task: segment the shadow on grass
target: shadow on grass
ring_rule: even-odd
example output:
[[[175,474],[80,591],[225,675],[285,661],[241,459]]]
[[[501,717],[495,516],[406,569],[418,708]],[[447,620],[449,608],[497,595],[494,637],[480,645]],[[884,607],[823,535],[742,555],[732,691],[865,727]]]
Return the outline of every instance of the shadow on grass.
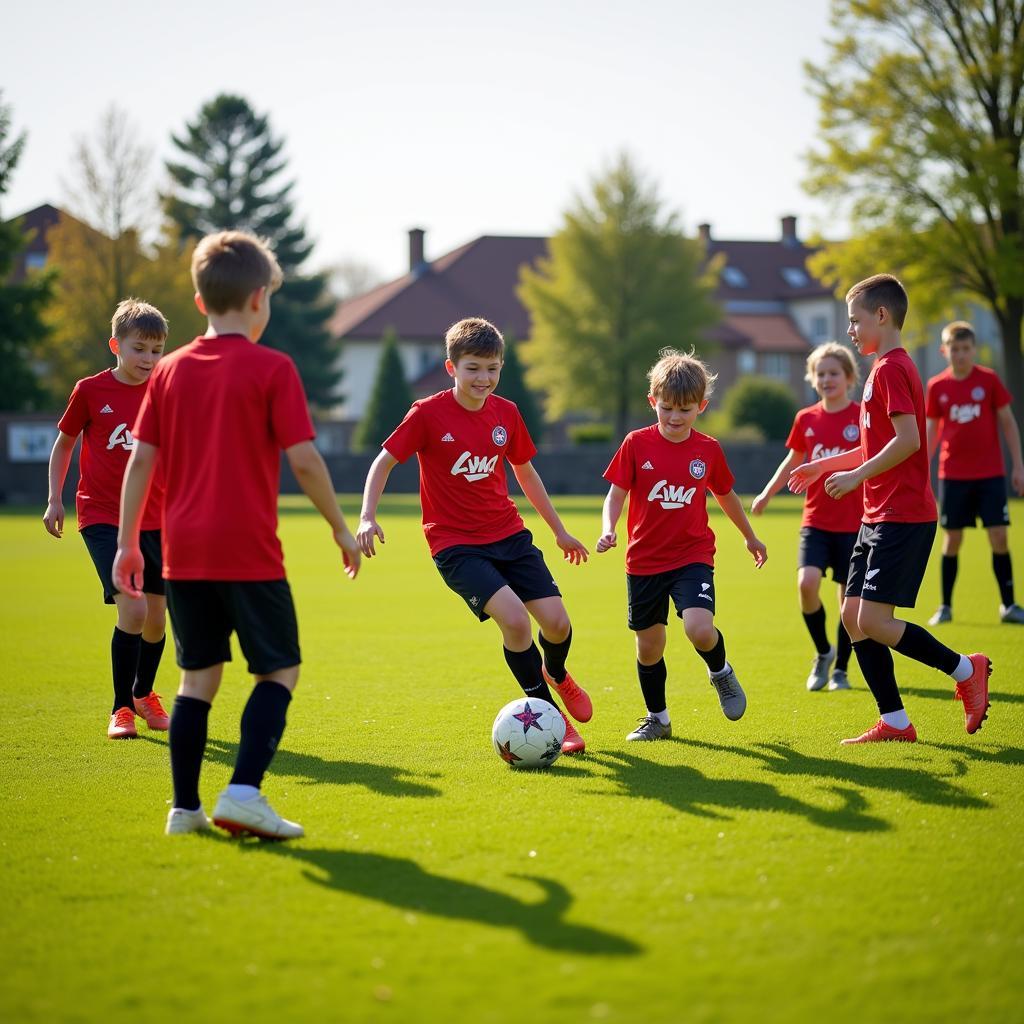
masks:
[[[973,761],[997,764],[1017,766],[1024,765],[1024,749],[993,744],[983,745],[960,745],[941,743],[930,743],[930,747],[946,751],[952,754],[961,756]]]
[[[713,819],[729,819],[728,811],[771,811],[798,816],[819,827],[857,832],[880,832],[891,827],[886,821],[867,813],[867,800],[856,790],[839,786],[827,787],[842,802],[835,808],[819,807],[784,794],[768,783],[749,780],[709,778],[691,766],[662,765],[631,753],[620,752],[592,756],[596,762],[611,770],[611,779],[628,791],[629,795],[658,800],[680,812]]]
[[[635,956],[644,949],[628,938],[590,926],[565,922],[564,917],[572,905],[572,896],[566,887],[556,880],[529,875],[511,875],[536,884],[543,895],[539,902],[528,902],[477,884],[433,874],[409,859],[367,852],[307,848],[297,844],[245,844],[244,849],[294,859],[306,866],[302,874],[313,883],[329,889],[352,894],[413,913],[472,922],[521,932],[524,938],[537,947],[588,955]]]
[[[913,686],[905,686],[900,684],[900,694],[928,699],[938,699],[952,702],[954,698],[954,691],[951,684],[950,688],[942,689]],[[1011,693],[999,691],[990,691],[989,696],[991,702],[1002,704],[1024,704],[1024,694]]]

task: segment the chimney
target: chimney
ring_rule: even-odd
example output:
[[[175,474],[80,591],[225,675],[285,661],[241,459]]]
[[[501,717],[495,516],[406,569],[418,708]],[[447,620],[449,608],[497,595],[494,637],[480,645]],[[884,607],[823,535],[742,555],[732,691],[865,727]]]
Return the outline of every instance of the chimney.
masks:
[[[791,215],[781,217],[782,239],[783,244],[791,246],[799,244],[796,227],[797,218]]]
[[[703,223],[698,226],[699,238],[704,244],[708,244],[711,240],[711,225],[707,223]]]
[[[409,272],[413,273],[422,268],[425,263],[424,252],[424,241],[425,231],[420,228],[414,228],[409,230]]]

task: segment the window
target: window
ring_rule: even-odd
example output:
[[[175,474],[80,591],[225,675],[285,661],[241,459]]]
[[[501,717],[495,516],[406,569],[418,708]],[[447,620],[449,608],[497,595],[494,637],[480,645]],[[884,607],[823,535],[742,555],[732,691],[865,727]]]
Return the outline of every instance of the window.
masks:
[[[725,266],[722,271],[722,279],[729,287],[738,288],[744,288],[748,286],[748,280],[743,271],[736,267],[730,266]]]
[[[757,364],[756,355],[752,350],[747,349],[739,351],[737,358],[737,368],[740,375],[751,375],[756,373]]]
[[[828,317],[821,315],[812,317],[811,326],[812,341],[819,342],[824,340],[828,337],[829,331]]]
[[[762,372],[767,376],[785,381],[789,381],[789,356],[782,353],[767,353],[763,355],[762,366]]]
[[[45,252],[31,252],[26,254],[25,259],[25,264],[26,270],[32,271],[36,270],[40,270],[45,267],[47,256]]]
[[[781,274],[788,285],[793,288],[802,288],[810,284],[810,279],[806,272],[801,268],[789,267],[781,268]]]

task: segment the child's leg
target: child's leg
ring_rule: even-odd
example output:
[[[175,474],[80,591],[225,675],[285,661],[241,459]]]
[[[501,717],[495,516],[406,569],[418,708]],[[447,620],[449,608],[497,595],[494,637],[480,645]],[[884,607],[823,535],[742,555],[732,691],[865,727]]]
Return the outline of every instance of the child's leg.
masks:
[[[943,536],[941,566],[941,581],[942,599],[941,604],[947,608],[951,608],[953,591],[958,572],[958,555],[963,539],[963,529],[946,529]]]
[[[526,696],[539,698],[555,704],[543,675],[541,655],[533,641],[530,617],[526,607],[510,587],[506,586],[496,592],[484,606],[484,612],[494,620],[502,633],[504,659]]]
[[[810,636],[818,654],[828,654],[831,648],[827,635],[826,614],[819,592],[822,570],[815,566],[805,565],[798,568],[798,585],[801,611]]]
[[[667,670],[663,657],[666,645],[667,631],[665,625],[659,623],[636,632],[637,672],[646,708],[653,715],[664,725],[670,724],[665,693]]]
[[[234,771],[227,790],[228,795],[242,800],[255,796],[261,785],[265,774],[277,750],[286,725],[287,710],[299,677],[299,664],[264,674],[254,675],[255,685],[243,711],[240,729],[240,742]]]
[[[127,594],[115,593],[113,599],[117,612],[117,623],[114,629],[111,644],[111,659],[114,696],[113,712],[123,707],[134,710],[132,692],[138,668],[143,627],[146,616],[147,603],[145,596],[136,598]]]
[[[543,655],[543,664],[549,678],[557,684],[562,683],[567,675],[565,665],[572,640],[571,624],[561,597],[548,597],[527,602],[524,606],[540,627],[539,640]]]
[[[193,811],[198,810],[201,805],[199,794],[199,778],[206,744],[209,711],[221,681],[223,664],[217,664],[206,668],[195,670],[184,670],[170,718],[169,747],[174,796],[173,807]]]
[[[682,614],[685,633],[697,652],[705,662],[711,675],[716,675],[725,671],[727,667],[724,638],[714,623],[713,613],[707,609],[694,607],[684,609]]]
[[[1001,604],[1004,609],[1011,608],[1015,604],[1012,562],[1008,546],[1008,532],[1006,526],[989,526],[987,530],[992,552],[992,568],[999,588]]]
[[[851,638],[842,618],[842,613],[844,585],[840,583],[837,587],[838,595],[839,613],[837,631],[835,671],[847,672],[849,661],[852,650],[852,643]]]
[[[156,676],[165,646],[166,608],[166,598],[162,595],[146,594],[146,614],[142,629],[137,671],[133,692],[134,698],[143,698],[152,693]]]
[[[860,598],[847,596],[842,605],[842,619],[850,638],[863,676],[875,700],[882,720],[895,729],[906,729],[910,723],[905,711],[895,676],[895,669],[891,651],[887,645],[868,636],[860,625],[863,602]]]

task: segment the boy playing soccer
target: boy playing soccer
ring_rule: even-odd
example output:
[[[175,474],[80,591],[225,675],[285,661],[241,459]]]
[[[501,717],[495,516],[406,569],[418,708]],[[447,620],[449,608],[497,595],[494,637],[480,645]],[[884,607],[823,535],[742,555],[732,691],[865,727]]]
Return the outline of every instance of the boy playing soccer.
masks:
[[[929,621],[930,626],[952,621],[952,598],[964,528],[974,528],[978,516],[987,530],[992,553],[992,566],[1000,593],[1000,618],[1003,623],[1024,624],[1024,610],[1015,603],[1011,557],[1009,553],[1007,531],[1009,521],[1005,471],[998,435],[1001,428],[1011,457],[1013,486],[1018,495],[1024,494],[1024,468],[1019,431],[1010,405],[1011,396],[995,372],[975,364],[976,344],[973,328],[963,320],[948,324],[942,331],[941,350],[950,367],[928,381],[926,405],[928,450],[929,460],[941,439],[939,463],[942,503],[940,522],[944,530],[941,569],[942,604]]]
[[[716,377],[695,357],[666,348],[649,373],[649,402],[657,417],[657,424],[628,434],[604,474],[611,485],[604,503],[602,533],[595,548],[600,553],[617,546],[617,525],[627,494],[629,501],[626,561],[629,628],[636,633],[637,671],[648,714],[626,740],[649,741],[672,736],[665,694],[667,672],[664,657],[670,597],[692,645],[706,664],[725,717],[737,721],[746,711],[746,697],[726,657],[724,637],[714,624],[715,600],[713,573],[715,538],[708,524],[706,493],[710,490],[727,516],[740,531],[758,569],[767,561],[766,546],[756,537],[733,488],[734,480],[718,441],[693,429],[697,416],[705,409]]]
[[[114,585],[112,574],[116,545],[121,486],[129,454],[135,446],[132,429],[152,371],[162,355],[168,331],[166,320],[157,308],[133,298],[122,301],[113,314],[109,347],[116,359],[115,367],[78,381],[58,425],[59,432],[49,459],[49,499],[43,522],[48,533],[60,539],[65,518],[62,490],[78,435],[83,435],[76,501],[78,526],[101,581],[105,603],[116,605],[117,619],[110,645],[114,698],[106,735],[111,739],[136,738],[135,715],[142,716],[151,730],[166,731],[169,720],[153,687],[165,642],[166,603],[161,572],[160,533],[163,495],[161,482],[155,481],[142,517],[140,541],[143,560],[140,592],[131,593]]]
[[[505,461],[509,462],[526,497],[551,529],[565,559],[576,565],[588,558],[587,548],[566,531],[531,460],[537,451],[515,404],[494,394],[503,364],[504,342],[501,334],[489,321],[469,317],[453,325],[446,334],[446,368],[455,386],[413,404],[403,421],[387,439],[367,475],[357,539],[366,557],[375,555],[375,538],[384,543],[384,534],[376,519],[379,501],[392,468],[416,453],[420,469],[420,491],[424,530],[433,560],[446,584],[461,597],[481,622],[492,617],[501,631],[505,661],[525,694],[554,703],[550,687],[556,691],[571,716],[583,723],[593,716],[590,698],[565,669],[572,636],[571,625],[559,591],[506,488]],[[563,752],[580,752],[586,745],[567,718]],[[531,616],[538,623],[543,659],[532,639]]]
[[[861,520],[862,498],[861,487],[835,502],[825,494],[820,480],[808,488],[801,525],[798,564],[798,588],[802,614],[817,653],[805,685],[809,691],[849,689],[847,670],[852,647],[850,639],[840,617],[835,646],[829,643],[826,628],[826,614],[819,593],[821,579],[828,568],[839,588],[840,608],[851,556]],[[753,515],[761,515],[773,496],[784,487],[792,470],[802,462],[837,455],[859,440],[859,404],[848,397],[860,377],[850,349],[834,341],[819,345],[808,357],[806,378],[819,394],[821,401],[798,412],[785,445],[790,451],[750,508]]]
[[[259,790],[284,730],[287,709],[299,675],[300,654],[295,613],[276,530],[280,453],[283,449],[298,482],[330,526],[350,577],[357,575],[361,554],[337,505],[330,476],[312,441],[314,433],[299,376],[289,356],[257,344],[270,317],[270,295],[282,282],[278,263],[265,243],[243,232],[229,231],[206,236],[196,247],[191,263],[197,306],[210,319],[207,333],[169,355],[156,370],[136,422],[137,445],[124,478],[115,580],[120,589],[137,594],[144,564],[139,543],[139,517],[158,455],[166,484],[163,542],[163,570],[182,679],[170,718],[170,756],[175,798],[165,828],[169,835],[210,829],[200,801],[198,788],[210,707],[220,685],[224,662],[231,660],[229,636],[235,630],[255,683],[241,718],[241,735],[232,781],[218,798],[212,820],[232,833],[280,839],[303,836],[303,828],[275,813]]]
[[[925,436],[924,397],[920,377],[900,338],[909,302],[901,284],[893,275],[881,274],[857,283],[847,294],[849,334],[861,354],[877,356],[864,388],[860,418],[861,448],[798,466],[790,477],[790,490],[800,494],[819,476],[826,476],[824,492],[836,500],[864,485],[864,516],[851,560],[842,614],[863,674],[882,716],[874,726],[858,737],[840,741],[844,744],[889,741],[916,742],[917,734],[904,708],[896,680],[892,650],[953,676],[957,698],[963,702],[967,733],[975,733],[987,715],[990,660],[983,654],[962,655],[942,645],[922,627],[894,618],[895,607],[913,607],[926,566],[936,528],[936,510],[931,488]]]

